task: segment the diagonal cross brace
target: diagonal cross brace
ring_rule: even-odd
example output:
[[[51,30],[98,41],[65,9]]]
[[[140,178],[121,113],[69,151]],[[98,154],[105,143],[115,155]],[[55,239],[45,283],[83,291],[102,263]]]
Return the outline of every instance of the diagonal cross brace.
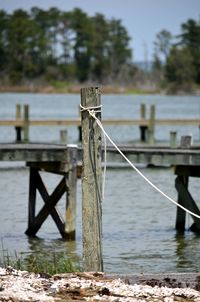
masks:
[[[197,213],[195,214],[200,215],[200,211],[190,193],[183,182],[182,182],[180,177],[178,176],[175,181],[175,186],[177,190],[180,197],[181,204],[186,208],[192,212]],[[194,221],[195,225],[197,231],[200,232],[200,219],[192,215],[191,216]]]
[[[37,170],[32,168],[30,172],[31,173],[30,180],[30,185],[29,208],[29,223],[28,228],[25,233],[28,235],[33,236],[37,233],[43,223],[48,216],[50,214],[55,222],[63,238],[64,236],[64,228],[65,224],[55,208],[55,206],[62,196],[66,191],[66,181],[64,176],[51,195],[49,195],[47,191]],[[36,192],[36,188],[39,191],[45,203],[43,207],[35,217],[35,206]]]

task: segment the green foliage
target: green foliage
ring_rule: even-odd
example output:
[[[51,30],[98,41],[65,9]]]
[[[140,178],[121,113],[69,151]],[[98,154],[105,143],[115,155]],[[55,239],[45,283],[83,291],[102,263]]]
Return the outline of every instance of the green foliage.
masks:
[[[106,20],[103,15],[98,14],[94,17],[90,17],[84,12],[81,9],[77,8],[70,12],[62,12],[54,7],[46,11],[37,7],[33,7],[29,13],[21,9],[16,10],[10,15],[3,11],[0,11],[0,66],[4,73],[3,75],[10,77],[11,82],[17,84],[24,80],[37,78],[41,76],[48,81],[57,80],[76,80],[83,82],[90,80],[100,81],[109,76],[110,71],[116,75],[120,72],[121,66],[127,63],[132,55],[128,45],[129,39],[126,30],[122,25],[120,20]]]
[[[156,36],[156,41],[154,42],[155,52],[155,58],[161,61],[162,59],[161,57],[162,55],[165,62],[168,56],[170,51],[172,38],[172,35],[169,31],[165,30],[161,30]]]
[[[181,27],[182,31],[181,35],[179,37],[180,41],[179,44],[180,44],[182,48],[186,48],[192,59],[192,63],[195,70],[195,82],[199,84],[200,84],[200,22],[196,22],[195,20],[190,19],[185,23],[183,23]]]
[[[193,59],[191,54],[188,48],[182,48],[180,49],[176,47],[175,47],[171,50],[170,54],[167,59],[166,68],[166,72],[165,70],[166,77],[169,82],[176,82],[179,86],[184,85],[188,83],[194,82],[195,78],[195,69],[193,63]]]
[[[0,9],[0,65],[1,81],[9,79],[11,84],[16,85],[39,78],[42,83],[88,82],[96,82],[100,84],[131,85],[138,80],[144,84],[148,80],[150,73],[135,68],[132,62],[132,52],[129,46],[130,38],[126,29],[120,20],[116,19],[107,20],[103,14],[97,14],[91,17],[79,8],[76,8],[72,11],[61,11],[55,7],[45,10],[34,6],[29,12],[19,9],[10,14]],[[167,87],[167,85],[187,88],[200,83],[200,22],[190,19],[181,25],[181,34],[174,38],[168,30],[162,30],[156,35],[153,68],[151,76],[155,84],[164,83],[161,87]]]
[[[10,266],[18,270],[23,270],[31,272],[40,273],[46,273],[51,275],[56,274],[81,271],[80,265],[79,264],[74,262],[70,259],[68,259],[64,253],[54,253],[56,252],[48,253],[43,253],[32,255],[26,255],[26,257],[25,258],[22,254],[20,255],[15,254],[15,256],[10,256],[7,251],[4,250],[3,256],[0,260],[0,266],[2,267],[6,267]]]
[[[177,90],[190,91],[196,82],[198,85],[200,82],[200,24],[193,20],[189,20],[181,26],[182,33],[177,37],[178,41],[171,49],[167,58],[165,69],[165,77],[169,84],[170,90]]]

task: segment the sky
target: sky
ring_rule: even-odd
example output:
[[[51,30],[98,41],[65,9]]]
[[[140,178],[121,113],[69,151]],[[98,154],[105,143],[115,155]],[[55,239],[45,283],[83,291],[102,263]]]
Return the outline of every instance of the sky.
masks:
[[[13,13],[13,10],[21,8],[28,11],[31,7],[36,6],[45,9],[49,9],[51,7],[56,7],[61,10],[66,11],[72,10],[76,7],[80,8],[90,16],[92,16],[96,13],[101,13],[109,20],[113,18],[122,20],[122,25],[126,28],[131,39],[130,46],[133,51],[133,58],[134,62],[152,60],[154,48],[154,42],[158,33],[164,29],[169,31],[174,36],[175,36],[181,33],[181,24],[187,22],[188,19],[200,20],[200,0],[0,0],[0,9],[2,9],[9,13]]]

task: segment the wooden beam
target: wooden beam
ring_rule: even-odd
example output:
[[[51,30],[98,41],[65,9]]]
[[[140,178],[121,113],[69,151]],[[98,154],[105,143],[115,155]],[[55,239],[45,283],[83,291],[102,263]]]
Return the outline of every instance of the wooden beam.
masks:
[[[36,182],[37,176],[35,172],[35,169],[31,168],[30,168],[29,185],[29,191],[28,208],[28,229],[30,228],[33,222],[35,217],[36,201],[36,192],[37,186]]]
[[[175,181],[175,186],[177,190],[180,197],[181,202],[184,207],[194,213],[200,216],[200,212],[196,204],[188,190],[182,180],[180,176],[178,176]],[[199,231],[200,233],[200,219],[192,215],[191,216],[195,223],[196,227]]]
[[[184,210],[177,206],[176,219],[176,230],[180,232],[184,232],[185,230],[186,212]],[[188,187],[188,177],[186,176],[178,176],[178,177],[182,183],[183,183],[186,188]],[[186,206],[183,199],[182,199],[180,194],[178,190],[178,204],[182,205],[184,207]],[[175,180],[175,184],[176,186],[176,182]]]
[[[175,171],[173,172],[177,175],[187,176],[196,177],[200,177],[200,166],[196,166],[182,165],[177,165],[179,166],[175,166]]]
[[[65,237],[64,222],[61,215],[60,214],[58,210],[54,207],[51,208],[50,214],[52,217],[60,233],[63,238]],[[36,169],[35,172],[35,182],[37,179],[37,188],[42,198],[45,203],[48,203],[48,201],[50,197],[39,173]]]
[[[59,119],[59,120],[54,119],[36,120],[37,119],[31,120],[30,118],[29,123],[29,125],[32,126],[80,126],[81,124],[81,120],[79,119],[67,119],[63,120]],[[103,119],[102,122],[105,125],[128,125],[149,126],[149,122],[146,118],[143,118],[139,119]],[[165,125],[184,125],[182,126],[188,125],[199,126],[200,124],[200,119],[155,119],[155,124],[160,126]],[[24,121],[15,119],[16,120],[0,120],[0,126],[22,126],[24,125]]]
[[[101,166],[101,131],[94,118],[93,118],[87,110],[82,111],[82,135],[83,157],[82,186],[82,217],[83,229],[82,227],[83,235],[83,255],[84,271],[103,271],[102,248],[102,211],[101,207],[102,197],[101,179],[102,175]],[[81,88],[81,105],[86,108],[95,107],[100,108],[100,93],[98,88]],[[99,112],[95,114],[98,119],[101,119],[101,113]]]
[[[68,156],[67,161],[69,164],[69,170],[66,176],[67,199],[66,202],[66,213],[65,232],[65,239],[70,240],[75,240],[76,230],[76,200],[77,180],[77,145],[71,146],[69,144],[68,149]]]
[[[25,104],[24,107],[24,123],[23,127],[24,133],[24,143],[28,143],[29,141],[29,105]]]
[[[36,169],[39,171],[43,171],[56,174],[63,175],[64,175],[68,172],[69,168],[68,164],[67,164],[64,162],[57,161],[51,162],[46,161],[42,162],[43,161],[40,161],[36,162],[26,162],[26,166],[35,168]]]
[[[45,220],[48,216],[48,215],[52,213],[52,210],[55,206],[59,200],[66,191],[65,177],[64,179],[64,176],[58,185],[55,189],[53,193],[49,196],[48,200],[44,200],[46,201],[44,206],[43,207],[39,212],[37,216],[33,218],[31,225],[29,225],[27,231],[26,229],[26,234],[31,236],[35,236],[35,235],[38,231]]]
[[[21,132],[22,134],[22,126],[15,126],[16,136],[16,143],[18,143],[22,141]],[[16,120],[21,120],[21,106],[20,104],[16,104]]]
[[[148,129],[148,140],[149,144],[153,145],[154,143],[155,145],[155,113],[156,115],[155,109],[155,105],[151,105],[150,108],[149,126]]]

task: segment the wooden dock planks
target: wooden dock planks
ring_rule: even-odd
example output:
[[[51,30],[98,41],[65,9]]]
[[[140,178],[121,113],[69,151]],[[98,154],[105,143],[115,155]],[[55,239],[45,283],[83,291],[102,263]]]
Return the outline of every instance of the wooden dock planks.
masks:
[[[189,148],[172,148],[156,145],[158,146],[152,146],[142,145],[138,146],[134,145],[119,145],[120,150],[134,163],[139,163],[157,165],[200,165],[200,146],[193,146]],[[14,161],[37,162],[61,162],[66,160],[67,152],[67,146],[60,144],[0,144],[0,161]],[[123,160],[116,149],[112,146],[107,146],[107,158],[108,162],[112,162],[118,160]],[[78,160],[80,165],[82,158],[82,148],[78,146]]]

